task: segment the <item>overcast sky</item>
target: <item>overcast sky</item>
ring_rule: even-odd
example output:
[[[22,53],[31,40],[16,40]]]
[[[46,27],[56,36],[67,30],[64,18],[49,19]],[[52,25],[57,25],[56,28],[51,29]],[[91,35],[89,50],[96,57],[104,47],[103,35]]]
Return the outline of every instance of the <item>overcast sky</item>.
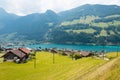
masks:
[[[120,0],[0,0],[0,7],[4,8],[5,10],[11,13],[14,13],[18,15],[24,15],[34,13],[39,13],[37,12],[42,13],[44,12],[48,9],[50,9],[56,12],[58,12],[66,10],[77,7],[78,6],[80,6],[84,4],[101,4],[112,5],[117,4],[115,5],[120,5]]]

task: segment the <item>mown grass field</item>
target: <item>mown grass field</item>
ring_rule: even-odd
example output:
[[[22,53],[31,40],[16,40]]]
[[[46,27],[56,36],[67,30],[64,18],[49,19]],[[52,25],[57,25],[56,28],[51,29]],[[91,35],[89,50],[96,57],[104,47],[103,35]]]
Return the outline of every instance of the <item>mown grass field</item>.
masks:
[[[29,61],[28,63],[22,64],[17,64],[12,62],[8,62],[0,63],[0,80],[89,80],[105,80],[105,79],[112,80],[116,80],[117,77],[118,79],[118,75],[119,74],[115,73],[114,78],[112,77],[115,71],[117,73],[120,68],[116,66],[120,66],[120,63],[118,62],[120,59],[119,57],[115,58],[116,56],[116,54],[111,53],[106,56],[111,57],[112,57],[112,60],[108,61],[107,61],[100,59],[92,58],[92,57],[77,59],[79,60],[73,60],[69,57],[67,56],[55,55],[55,62],[53,65],[53,55],[51,53],[45,52],[38,52],[36,56],[36,68],[34,68],[34,60]],[[108,69],[108,65],[110,70],[104,71],[104,73],[103,74],[102,70],[106,70],[106,66]],[[103,76],[100,76],[95,72],[97,69],[98,73],[100,70],[100,75],[102,75],[104,75]],[[114,65],[111,66],[112,63],[116,63],[115,64],[115,67]],[[106,76],[104,76],[105,73],[106,74],[108,75]],[[100,78],[104,77],[104,79],[102,79]],[[108,71],[110,71],[110,73],[108,73]]]
[[[66,32],[70,33],[70,31],[73,31],[75,33],[79,33],[83,32],[88,33],[94,33],[96,30],[89,28],[91,29],[85,29],[81,30],[83,29],[79,30],[66,30]]]
[[[107,34],[106,30],[102,30],[100,34],[100,36],[107,36]]]

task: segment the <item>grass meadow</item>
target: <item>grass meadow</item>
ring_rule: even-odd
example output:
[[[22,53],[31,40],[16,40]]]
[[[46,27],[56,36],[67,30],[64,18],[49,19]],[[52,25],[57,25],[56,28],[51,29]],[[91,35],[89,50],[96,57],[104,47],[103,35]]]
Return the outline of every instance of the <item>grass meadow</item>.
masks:
[[[12,62],[6,62],[0,63],[0,80],[89,80],[98,80],[102,78],[102,76],[99,76],[99,74],[95,71],[100,71],[100,75],[102,75],[103,73],[103,77],[105,78],[101,80],[105,80],[104,79],[113,80],[111,79],[115,80],[118,76],[117,73],[114,76],[114,79],[113,78],[113,77],[109,77],[116,72],[118,72],[118,71],[120,68],[115,66],[115,65],[120,66],[120,64],[118,61],[120,58],[119,57],[115,58],[113,57],[116,55],[112,55],[112,53],[106,56],[112,57],[112,60],[108,61],[107,61],[100,59],[90,57],[78,59],[79,60],[73,60],[69,57],[68,56],[64,56],[57,54],[55,54],[55,58],[54,59],[55,61],[53,65],[53,54],[48,52],[37,52],[36,57],[36,67],[35,64],[35,60],[31,60],[26,63],[21,64],[17,64]],[[108,71],[110,71],[110,73],[105,73],[106,71],[102,72],[102,71],[107,69],[105,68],[109,66],[110,67]],[[114,63],[116,64],[111,66],[112,63]],[[108,76],[104,76],[104,74],[108,74],[106,75]],[[117,64],[118,62],[119,64]]]

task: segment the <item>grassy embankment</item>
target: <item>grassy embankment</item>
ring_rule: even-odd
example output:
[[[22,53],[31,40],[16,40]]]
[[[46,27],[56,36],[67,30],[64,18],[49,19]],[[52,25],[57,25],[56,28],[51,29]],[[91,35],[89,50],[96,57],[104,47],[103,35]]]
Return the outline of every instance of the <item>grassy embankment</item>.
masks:
[[[73,60],[67,56],[55,55],[55,62],[53,65],[53,55],[51,53],[45,52],[38,52],[36,56],[36,68],[34,68],[34,60],[27,62],[29,63],[21,64],[17,64],[10,62],[8,62],[0,63],[0,80],[89,80],[87,79],[92,80],[117,80],[115,79],[119,78],[120,68],[120,61],[119,63],[120,57],[114,58],[116,55],[116,53],[112,53],[107,55],[109,57],[113,59],[109,61],[106,61],[101,59],[97,59],[90,57],[86,58],[82,58],[78,60]]]

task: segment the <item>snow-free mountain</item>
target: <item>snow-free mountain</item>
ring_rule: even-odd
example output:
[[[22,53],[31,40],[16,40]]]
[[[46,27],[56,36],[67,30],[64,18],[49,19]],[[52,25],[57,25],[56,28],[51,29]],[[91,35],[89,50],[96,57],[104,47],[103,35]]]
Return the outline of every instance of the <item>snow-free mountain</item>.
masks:
[[[23,41],[23,42],[27,41],[46,42],[56,43],[73,44],[87,44],[94,45],[98,44],[110,45],[119,44],[120,38],[120,6],[114,5],[102,5],[98,4],[94,5],[87,4],[82,6],[69,10],[58,13],[53,12],[55,11],[49,10],[48,10],[44,13],[37,13],[31,14],[24,16],[18,16],[14,14],[8,13],[4,10],[5,9],[0,8],[0,42],[6,42],[10,41],[15,42]]]

